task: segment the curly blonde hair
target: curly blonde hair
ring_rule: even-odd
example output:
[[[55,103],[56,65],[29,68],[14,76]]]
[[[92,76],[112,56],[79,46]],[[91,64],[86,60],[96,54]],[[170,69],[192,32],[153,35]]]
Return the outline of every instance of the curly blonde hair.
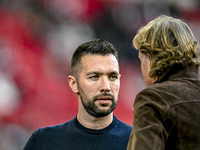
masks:
[[[180,20],[181,19],[176,19],[172,17],[162,15],[148,23],[147,25],[139,29],[138,34],[134,37],[133,42],[134,47],[142,53],[150,55],[150,59],[152,64],[149,75],[151,77],[160,77],[166,70],[172,66],[177,64],[183,67],[185,67],[191,64],[196,64],[194,65],[200,66],[200,52],[199,43],[194,36],[191,30],[187,25],[187,24]]]

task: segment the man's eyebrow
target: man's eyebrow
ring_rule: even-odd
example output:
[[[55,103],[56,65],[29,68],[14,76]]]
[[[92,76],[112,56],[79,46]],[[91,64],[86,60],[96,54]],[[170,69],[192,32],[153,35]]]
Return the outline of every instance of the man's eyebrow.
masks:
[[[104,74],[102,72],[98,71],[93,71],[89,72],[86,74],[87,76],[97,74]]]
[[[110,74],[114,74],[119,75],[119,72],[117,71],[112,71],[108,73]]]
[[[89,72],[86,74],[87,76],[96,74],[100,75],[105,73],[102,72],[100,71],[92,71],[90,72]],[[114,74],[119,75],[119,72],[117,71],[112,71],[107,73],[108,74]]]

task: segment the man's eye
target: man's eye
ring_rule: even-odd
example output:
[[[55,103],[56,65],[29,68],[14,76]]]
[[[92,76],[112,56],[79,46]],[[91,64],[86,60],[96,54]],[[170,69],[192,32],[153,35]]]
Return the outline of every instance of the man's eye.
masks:
[[[118,79],[118,76],[116,75],[112,75],[111,74],[110,79],[114,80]]]
[[[98,75],[93,75],[95,76],[88,77],[91,79],[98,79]]]

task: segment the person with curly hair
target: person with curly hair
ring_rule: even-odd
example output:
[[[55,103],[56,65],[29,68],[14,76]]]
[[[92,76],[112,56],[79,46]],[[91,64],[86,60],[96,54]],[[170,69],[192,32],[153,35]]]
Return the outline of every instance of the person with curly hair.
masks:
[[[151,21],[145,26],[140,28],[133,40],[133,44],[136,49],[139,50],[139,58],[141,62],[141,71],[147,87],[137,94],[134,103],[133,128],[129,140],[127,150],[200,150],[200,79],[198,74],[200,63],[200,49],[199,44],[188,25],[184,21],[168,16],[162,15]]]

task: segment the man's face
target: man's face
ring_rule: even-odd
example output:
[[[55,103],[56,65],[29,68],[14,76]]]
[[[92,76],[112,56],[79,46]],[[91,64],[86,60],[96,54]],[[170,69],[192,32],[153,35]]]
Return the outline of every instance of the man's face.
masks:
[[[147,87],[154,83],[154,82],[153,78],[150,78],[149,76],[149,72],[151,65],[150,59],[147,55],[140,52],[139,51],[139,55],[138,56],[140,60],[141,64],[141,69],[143,77]]]
[[[77,81],[78,91],[82,104],[85,110],[91,115],[97,117],[102,117],[106,116],[112,112],[115,108],[117,104],[120,85],[120,80],[119,67],[117,59],[112,55],[103,56],[99,55],[87,55],[83,57],[81,61],[82,65],[82,69]]]

